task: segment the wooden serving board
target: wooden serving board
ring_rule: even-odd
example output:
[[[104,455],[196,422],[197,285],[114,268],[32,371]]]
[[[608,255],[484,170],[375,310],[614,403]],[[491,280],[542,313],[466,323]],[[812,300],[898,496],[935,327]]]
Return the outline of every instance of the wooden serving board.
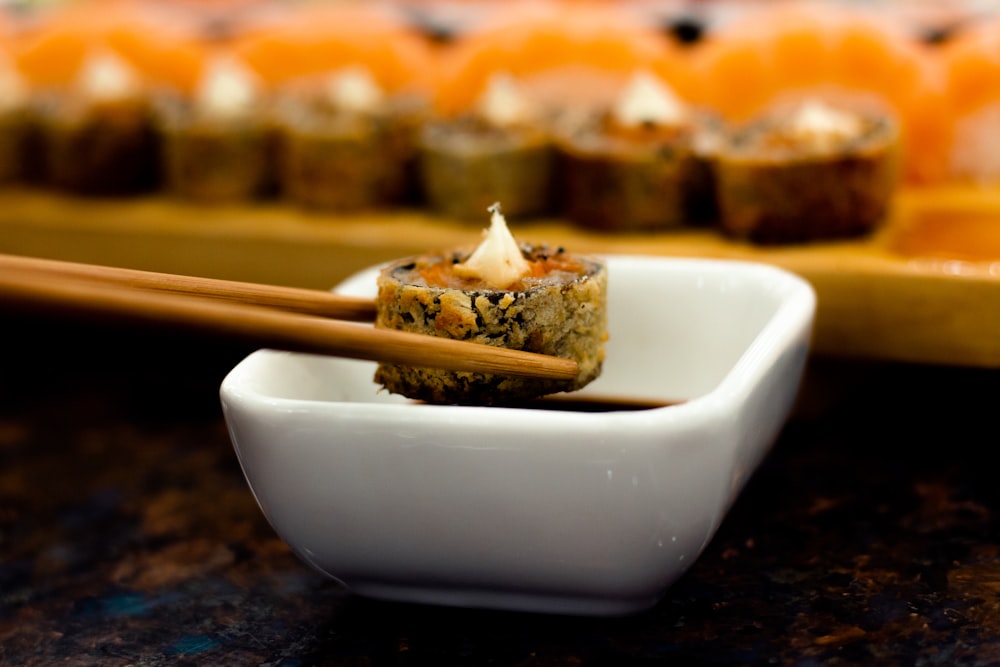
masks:
[[[508,221],[518,239],[562,245],[578,252],[742,259],[769,263],[792,270],[809,280],[817,290],[819,306],[813,351],[828,356],[1000,368],[1000,191],[956,187],[899,192],[892,219],[874,236],[858,240],[765,248],[727,239],[711,228],[619,235],[586,231],[560,220]],[[203,207],[157,197],[128,200],[94,200],[57,196],[46,191],[0,190],[0,252],[186,274],[326,289],[362,268],[407,255],[477,242],[489,219],[485,213],[481,224],[444,220],[421,211],[398,211],[348,216],[314,214],[283,204]]]

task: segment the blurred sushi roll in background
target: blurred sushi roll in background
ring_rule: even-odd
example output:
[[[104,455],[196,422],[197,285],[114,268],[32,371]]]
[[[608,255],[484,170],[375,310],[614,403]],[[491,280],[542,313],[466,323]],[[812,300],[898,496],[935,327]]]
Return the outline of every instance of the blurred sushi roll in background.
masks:
[[[473,108],[457,115],[432,117],[424,124],[418,140],[420,178],[429,208],[443,215],[462,220],[477,220],[496,198],[502,199],[511,215],[526,217],[545,215],[553,211],[554,146],[544,110],[521,90],[516,79],[507,73],[498,72],[491,75],[481,98]]]
[[[21,166],[32,173],[29,182],[65,194],[112,197],[153,193],[161,189],[164,179],[162,139],[154,102],[162,90],[191,89],[200,63],[204,35],[195,17],[170,10],[168,3],[150,3],[133,0],[96,0],[92,1],[27,4],[5,8],[9,29],[3,31],[3,46],[10,54],[17,73],[23,78],[28,98],[25,108],[35,132]],[[9,99],[13,100],[13,84],[4,67]]]
[[[699,85],[693,99],[715,110],[729,123],[740,124],[776,105],[788,105],[810,99],[837,106],[882,107],[899,126],[902,155],[902,175],[907,183],[933,183],[942,177],[940,120],[945,96],[935,56],[898,23],[882,18],[878,11],[844,3],[779,2],[748,11],[712,32],[704,41],[694,59]]]
[[[271,120],[268,95],[260,78],[247,66],[228,52],[206,54],[198,83],[192,92],[177,91],[161,95],[157,105],[158,127],[163,139],[164,188],[168,194],[187,200],[206,204],[255,200],[273,193],[275,185],[274,153],[275,135]]]
[[[818,100],[808,100],[786,108],[766,111],[726,137],[717,153],[716,176],[720,228],[729,235],[761,243],[790,243],[854,237],[875,231],[887,218],[899,179],[899,131],[894,117],[875,109],[835,107]]]
[[[337,5],[302,11],[293,22],[257,39],[241,51],[262,62],[287,61],[292,66],[280,72],[276,92],[276,116],[279,144],[279,169],[282,191],[289,201],[309,209],[339,212],[370,210],[416,203],[421,199],[417,173],[417,142],[429,102],[434,71],[429,44],[398,16],[375,5]]]
[[[148,193],[158,188],[160,181],[160,141],[154,126],[152,91],[165,82],[183,80],[193,62],[187,49],[192,38],[184,24],[172,21],[136,2],[108,0],[99,4],[71,3],[40,10],[23,21],[13,42],[19,68],[31,86],[42,141],[43,181],[58,190],[81,195],[121,196]]]
[[[712,163],[723,129],[715,115],[693,107],[677,97],[671,87],[651,72],[641,71],[636,73],[609,108],[593,111],[575,127],[570,128],[559,137],[561,195],[564,213],[569,220],[586,227],[610,231],[660,230],[705,223],[713,218],[715,210],[714,180]]]
[[[430,207],[447,215],[476,219],[493,200],[501,199],[508,214],[523,219],[559,212],[566,194],[557,176],[556,137],[610,106],[635,72],[654,71],[669,59],[668,42],[653,25],[612,5],[600,4],[521,3],[493,17],[489,23],[469,30],[451,44],[442,57],[443,74],[437,89],[434,110],[438,117],[430,120],[422,136],[422,174]]]
[[[281,190],[289,201],[309,209],[338,212],[373,210],[415,202],[416,194],[416,137],[423,105],[413,99],[389,99],[366,68],[350,66],[321,77],[314,77],[289,86],[282,92],[276,119],[279,133]]]
[[[40,167],[39,156],[39,131],[31,87],[6,47],[0,46],[0,185],[31,183],[37,178]]]
[[[128,195],[146,193],[155,189],[159,183],[160,143],[154,128],[154,116],[141,74],[124,58],[113,50],[97,47],[86,55],[71,86],[47,95],[40,106],[40,125],[44,146],[44,176],[55,188],[80,195]]]

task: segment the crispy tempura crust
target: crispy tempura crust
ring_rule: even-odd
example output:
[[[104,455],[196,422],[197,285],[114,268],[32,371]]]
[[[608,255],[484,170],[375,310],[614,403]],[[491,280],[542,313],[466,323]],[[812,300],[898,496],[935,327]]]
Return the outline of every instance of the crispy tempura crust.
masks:
[[[378,279],[376,326],[445,337],[575,359],[579,365],[579,374],[573,382],[566,382],[380,364],[374,379],[389,391],[426,402],[484,405],[495,405],[581,388],[599,376],[604,358],[604,346],[607,336],[607,272],[604,264],[595,260],[576,258],[584,270],[578,275],[560,273],[556,280],[542,282],[522,290],[469,289],[429,286],[419,276],[419,268],[430,263],[456,261],[453,254],[402,260],[384,269]]]

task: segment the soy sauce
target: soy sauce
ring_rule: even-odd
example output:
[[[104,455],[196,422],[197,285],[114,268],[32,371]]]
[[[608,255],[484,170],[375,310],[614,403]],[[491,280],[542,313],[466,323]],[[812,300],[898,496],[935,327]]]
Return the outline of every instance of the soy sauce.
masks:
[[[682,404],[683,400],[669,401],[655,399],[590,396],[572,397],[556,395],[501,404],[492,407],[513,408],[561,412],[604,413],[617,412],[630,412],[650,410]],[[422,401],[413,401],[417,404],[428,405]]]
[[[567,412],[601,413],[614,412],[628,412],[649,410],[681,404],[684,401],[667,401],[652,399],[619,398],[615,397],[563,397],[545,397],[511,404],[504,407]]]

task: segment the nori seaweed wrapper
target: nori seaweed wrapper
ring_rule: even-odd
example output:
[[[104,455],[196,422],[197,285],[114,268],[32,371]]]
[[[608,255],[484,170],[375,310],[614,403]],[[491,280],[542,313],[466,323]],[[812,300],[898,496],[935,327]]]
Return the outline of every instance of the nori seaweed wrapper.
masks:
[[[523,218],[542,216],[554,212],[554,188],[555,150],[550,133],[543,128],[524,125],[506,126],[493,125],[473,113],[457,117],[433,119],[425,123],[420,136],[418,168],[427,203],[432,210],[446,216],[462,220],[480,220],[485,210],[496,201],[503,201],[506,214]]]
[[[385,364],[378,365],[374,380],[391,392],[426,402],[474,405],[502,405],[554,393],[580,389],[601,374],[607,330],[607,271],[604,263],[592,258],[571,257],[560,250],[522,245],[522,252],[529,261],[552,257],[571,260],[579,271],[550,271],[547,276],[500,290],[480,286],[446,287],[429,285],[422,272],[442,262],[455,264],[466,261],[471,251],[464,250],[404,259],[385,267],[378,278],[377,313],[375,326],[444,337],[575,359],[580,371],[575,381],[558,381]]]
[[[899,130],[893,118],[885,114],[867,112],[858,114],[862,129],[854,136],[842,138],[834,150],[816,150],[788,135],[782,115],[767,116],[734,131],[717,154],[716,177],[720,228],[727,235],[762,244],[792,243],[856,237],[871,233],[888,217],[900,175]]]
[[[632,128],[618,128],[609,113],[597,113],[588,121],[561,135],[558,141],[563,212],[568,220],[581,226],[610,232],[651,231],[708,224],[715,216],[711,147],[722,127],[714,116],[699,112],[690,121],[678,126],[665,126],[649,123]]]

